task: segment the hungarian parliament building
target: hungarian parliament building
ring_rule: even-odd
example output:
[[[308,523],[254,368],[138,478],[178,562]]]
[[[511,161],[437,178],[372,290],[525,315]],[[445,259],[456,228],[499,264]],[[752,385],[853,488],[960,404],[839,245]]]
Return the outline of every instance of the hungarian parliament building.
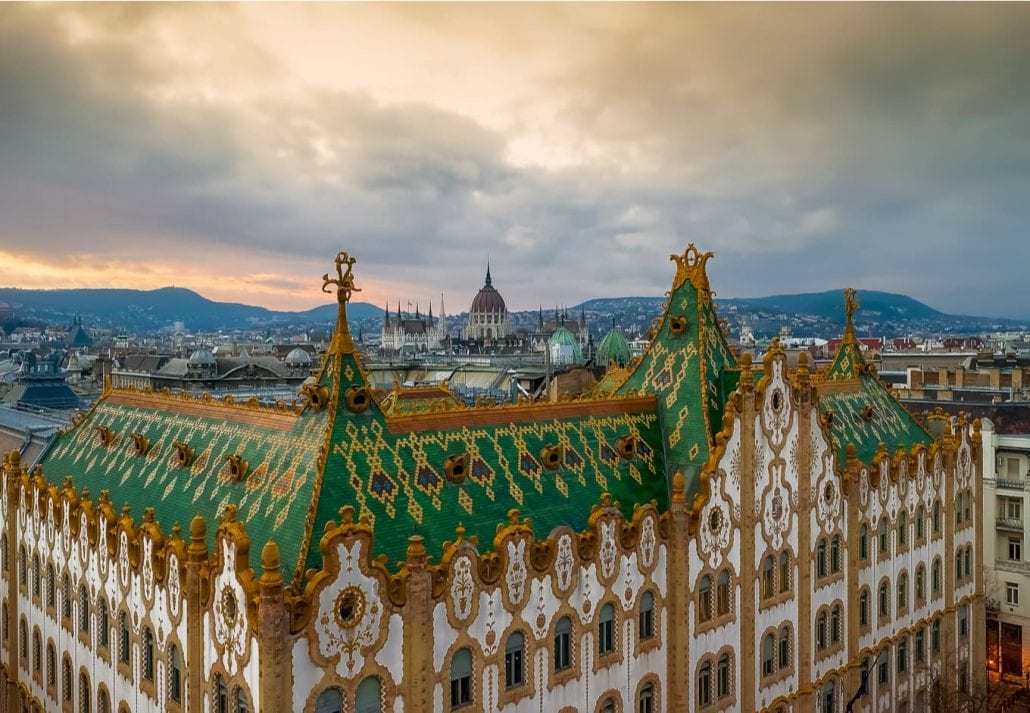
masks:
[[[982,689],[985,677],[981,430],[979,422],[937,415],[918,422],[891,396],[860,352],[852,323],[858,299],[846,290],[844,339],[831,364],[816,370],[803,353],[793,369],[776,341],[760,359],[730,348],[719,326],[703,254],[692,245],[672,258],[672,287],[644,354],[610,368],[594,389],[580,398],[468,406],[451,398],[424,409],[388,415],[374,392],[348,329],[347,305],[355,288],[354,258],[341,252],[322,284],[339,299],[333,342],[293,401],[269,404],[177,390],[111,386],[29,467],[14,450],[3,456],[0,484],[0,711],[91,713],[420,712],[655,713],[659,711],[921,712],[944,681],[954,691]],[[510,329],[504,305],[489,294],[469,336],[497,339]]]

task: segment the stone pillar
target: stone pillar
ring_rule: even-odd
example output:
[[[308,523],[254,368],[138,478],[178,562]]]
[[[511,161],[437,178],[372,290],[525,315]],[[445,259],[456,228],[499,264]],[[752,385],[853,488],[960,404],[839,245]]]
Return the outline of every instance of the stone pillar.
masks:
[[[798,539],[798,551],[795,558],[798,569],[797,581],[794,590],[796,595],[798,624],[795,648],[798,660],[798,700],[802,710],[815,710],[811,689],[814,652],[808,642],[812,642],[812,615],[811,596],[802,596],[803,592],[812,593],[811,570],[812,533],[809,525],[811,512],[821,494],[813,491],[810,453],[811,449],[810,421],[812,414],[807,352],[802,352],[799,356],[797,379],[799,401],[798,426]]]
[[[260,700],[261,710],[271,713],[290,710],[292,703],[292,658],[286,645],[289,632],[289,615],[285,603],[279,548],[273,540],[268,540],[262,551],[262,574],[258,581],[258,656]]]
[[[8,626],[7,659],[10,664],[4,678],[5,711],[20,711],[22,703],[19,686],[18,630],[19,614],[18,601],[18,567],[17,546],[20,541],[17,520],[21,497],[21,477],[24,471],[20,464],[20,453],[16,449],[5,454],[2,468],[4,481],[7,489],[7,505],[4,530],[7,537],[8,563],[7,580]]]
[[[404,657],[404,679],[402,687],[405,697],[404,710],[414,713],[431,713],[433,709],[435,674],[433,663],[434,639],[432,609],[432,575],[426,568],[429,560],[421,535],[411,535],[406,553],[406,566],[410,574],[407,583],[407,600],[402,613],[405,619],[403,647]]]
[[[689,660],[690,632],[689,606],[691,597],[688,554],[691,537],[689,530],[689,514],[687,510],[685,477],[677,470],[672,480],[667,566],[667,632],[668,646],[667,661],[668,681],[682,683],[666,687],[670,711],[689,710],[691,701],[685,682],[690,680]]]
[[[740,674],[741,678],[740,709],[746,711],[756,710],[756,686],[760,676],[759,668],[761,664],[756,647],[756,636],[755,627],[759,570],[755,565],[755,528],[760,516],[756,509],[747,505],[754,502],[755,494],[754,479],[754,442],[755,401],[751,354],[744,352],[739,361],[741,372],[738,389],[741,394],[739,425],[741,432],[741,504],[740,530],[741,546],[740,596]]]
[[[986,688],[986,667],[976,662],[986,662],[986,631],[977,631],[977,624],[986,623],[984,566],[983,559],[984,548],[979,543],[984,543],[983,472],[983,457],[981,423],[978,418],[972,422],[971,456],[974,467],[974,501],[971,511],[973,515],[975,532],[974,542],[979,544],[974,549],[976,586],[976,596],[971,607],[970,620],[973,625],[970,662],[973,679],[972,683],[975,690]]]
[[[944,430],[940,439],[941,447],[941,459],[944,471],[942,482],[943,486],[944,520],[943,524],[944,546],[943,566],[944,570],[944,613],[942,624],[942,655],[946,656],[944,663],[953,667],[957,666],[957,614],[955,590],[956,578],[954,535],[956,527],[955,517],[956,475],[955,440],[953,436],[950,418],[943,420]],[[944,676],[955,675],[955,670],[948,672],[942,672]]]
[[[852,595],[858,596],[860,578],[859,524],[863,514],[859,499],[859,491],[860,467],[855,446],[849,443],[846,448],[846,459],[844,475],[847,497],[844,504],[847,521],[846,529],[847,560],[847,583],[848,599],[845,603],[847,660],[849,665],[844,677],[845,684],[844,701],[849,701],[861,687],[860,634],[859,602],[849,600]],[[875,603],[871,597],[868,605],[870,618],[875,621],[874,607]],[[874,532],[867,532],[867,541],[870,548]],[[870,691],[873,682],[875,673],[870,673]]]
[[[204,696],[207,685],[207,674],[204,664],[204,637],[203,624],[204,596],[208,587],[208,549],[206,543],[206,524],[204,518],[198,514],[193,519],[190,526],[190,544],[188,550],[184,592],[186,601],[187,627],[186,656],[186,665],[188,688],[187,702],[189,711],[202,711]]]

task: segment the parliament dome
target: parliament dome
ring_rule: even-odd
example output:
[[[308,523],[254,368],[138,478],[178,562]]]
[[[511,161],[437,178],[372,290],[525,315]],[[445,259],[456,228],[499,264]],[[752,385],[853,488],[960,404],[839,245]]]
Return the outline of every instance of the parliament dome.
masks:
[[[484,285],[473,299],[469,313],[502,313],[506,312],[506,306],[503,298],[500,294],[492,285],[492,281],[489,267],[488,266]]]

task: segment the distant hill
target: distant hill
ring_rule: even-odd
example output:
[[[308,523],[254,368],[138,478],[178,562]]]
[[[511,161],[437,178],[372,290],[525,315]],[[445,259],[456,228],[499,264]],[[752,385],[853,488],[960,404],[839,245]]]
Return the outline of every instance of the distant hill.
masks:
[[[74,317],[81,317],[85,325],[128,329],[136,333],[152,333],[181,320],[189,331],[205,331],[241,329],[330,327],[336,316],[335,302],[304,311],[277,311],[245,304],[213,301],[185,288],[167,287],[151,290],[94,289],[30,290],[0,287],[0,302],[10,303],[18,319],[70,325]],[[795,336],[831,336],[839,333],[843,322],[843,301],[840,291],[821,292],[750,298],[717,299],[720,317],[725,318],[734,334],[745,321],[758,337],[774,335],[787,325]],[[939,333],[970,334],[1027,327],[1027,322],[1005,319],[948,315],[905,295],[874,291],[858,291],[861,308],[856,317],[857,331],[878,336]],[[664,297],[594,298],[568,309],[570,318],[578,319],[581,310],[586,311],[591,330],[598,334],[605,332],[612,316],[622,329],[641,334],[661,311]],[[361,302],[349,304],[348,314],[353,332],[377,333],[382,321],[383,308]],[[517,326],[533,330],[538,319],[537,310],[512,313]],[[463,320],[464,315],[451,315],[452,333]],[[549,309],[544,318],[553,318]]]
[[[0,287],[0,301],[10,303],[19,319],[39,319],[57,323],[70,323],[73,317],[82,317],[86,324],[126,328],[135,331],[152,331],[182,320],[189,330],[205,331],[278,325],[333,322],[336,315],[335,303],[300,312],[276,311],[257,306],[210,300],[189,289],[166,286],[155,290],[89,289],[31,290]],[[352,322],[383,316],[383,309],[366,303],[353,303],[348,306]]]

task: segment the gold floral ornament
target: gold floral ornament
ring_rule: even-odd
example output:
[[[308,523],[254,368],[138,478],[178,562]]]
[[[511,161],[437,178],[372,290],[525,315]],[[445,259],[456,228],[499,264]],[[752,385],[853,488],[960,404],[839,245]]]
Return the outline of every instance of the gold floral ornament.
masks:
[[[249,462],[237,454],[231,454],[227,456],[227,468],[229,476],[233,481],[238,482],[245,478],[249,470]]]
[[[137,432],[133,432],[130,434],[131,442],[131,450],[134,455],[142,456],[148,452],[151,445],[149,439]]]
[[[354,413],[360,413],[366,410],[369,406],[371,402],[371,397],[367,388],[362,385],[351,385],[345,393],[345,400],[348,410]]]
[[[343,589],[337,597],[335,604],[335,617],[338,625],[342,628],[348,629],[356,627],[361,620],[366,606],[365,595],[361,589],[352,585]]]
[[[238,605],[234,594],[229,587],[225,587],[222,592],[221,601],[221,613],[226,626],[231,629],[235,625],[238,609]]]
[[[115,432],[105,425],[97,425],[95,428],[99,435],[100,443],[105,446],[110,446],[115,442],[116,436]]]
[[[670,317],[669,326],[670,333],[674,336],[681,336],[686,332],[687,326],[687,321],[685,317],[681,315],[675,315]]]
[[[465,454],[455,455],[447,457],[444,463],[444,470],[447,481],[457,484],[464,482],[467,475]]]
[[[540,453],[541,463],[547,468],[551,470],[556,470],[562,465],[562,451],[560,446],[556,445],[548,445],[543,448]]]
[[[173,458],[176,465],[180,467],[187,467],[192,464],[195,456],[195,449],[183,442],[174,442],[173,446],[175,454]]]
[[[313,383],[305,383],[301,388],[301,393],[307,404],[311,406],[315,411],[321,411],[325,409],[329,402],[329,393],[328,388],[324,385]]]
[[[331,285],[335,287],[338,304],[338,312],[336,330],[329,350],[329,354],[353,353],[353,343],[350,336],[346,312],[346,306],[350,299],[353,292],[361,290],[355,286],[352,270],[356,259],[352,257],[345,251],[340,251],[336,257],[335,262],[337,277],[330,278],[329,273],[323,274],[323,292],[331,295],[332,291]]]

